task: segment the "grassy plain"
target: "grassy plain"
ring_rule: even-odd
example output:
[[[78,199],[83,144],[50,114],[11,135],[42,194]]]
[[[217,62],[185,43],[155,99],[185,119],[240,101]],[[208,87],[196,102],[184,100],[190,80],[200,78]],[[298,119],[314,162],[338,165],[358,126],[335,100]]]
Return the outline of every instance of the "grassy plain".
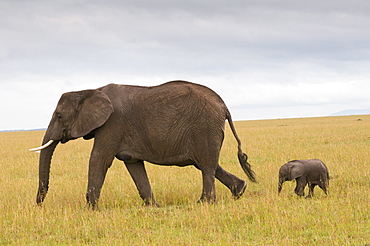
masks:
[[[101,197],[99,211],[91,211],[86,208],[84,196],[87,183],[87,167],[92,141],[77,140],[58,146],[52,161],[50,188],[43,207],[35,206],[35,198],[38,181],[38,154],[28,152],[29,148],[37,146],[41,141],[44,131],[16,132],[4,132],[0,134],[0,245],[370,245],[370,116],[341,117],[267,120],[236,122],[237,131],[243,143],[243,148],[248,155],[259,182],[255,184],[250,182],[244,195],[240,200],[234,201],[228,189],[216,180],[218,203],[214,205],[203,205],[195,204],[201,193],[201,173],[193,167],[164,167],[147,164],[147,170],[157,201],[163,206],[156,208],[143,206],[132,181],[122,163],[115,160],[108,173]],[[281,196],[277,196],[277,175],[279,167],[289,160],[319,158],[327,164],[331,177],[328,197],[317,187],[315,197],[311,199],[300,198],[294,195],[294,182],[285,182]],[[247,178],[237,161],[235,141],[228,128],[219,163],[227,170],[240,177]]]

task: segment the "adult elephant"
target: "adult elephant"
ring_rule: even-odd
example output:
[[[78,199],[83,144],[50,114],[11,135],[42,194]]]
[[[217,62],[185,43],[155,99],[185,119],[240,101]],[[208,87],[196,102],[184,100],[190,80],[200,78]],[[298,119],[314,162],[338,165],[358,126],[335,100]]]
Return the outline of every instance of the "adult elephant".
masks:
[[[203,189],[200,201],[209,202],[214,202],[216,198],[215,185],[214,181],[215,177],[230,189],[235,198],[239,198],[244,192],[246,185],[245,181],[224,170],[218,163],[220,151],[224,136],[225,119],[227,119],[238,144],[238,158],[241,166],[251,181],[255,182],[255,175],[247,161],[247,155],[242,152],[241,142],[236,133],[229,111],[221,98],[212,90],[204,86],[184,81],[173,81],[158,86],[150,87],[110,84],[94,90],[88,90],[64,93],[61,97],[44,136],[42,146],[31,150],[41,150],[39,162],[39,186],[36,201],[40,205],[44,200],[48,190],[51,159],[55,148],[59,142],[63,143],[82,137],[86,139],[95,138],[89,162],[87,201],[92,207],[96,207],[107,171],[115,157],[124,162],[145,204],[152,205],[156,204],[144,165],[144,161],[162,165],[171,165],[182,166],[193,165],[202,172],[203,184]]]

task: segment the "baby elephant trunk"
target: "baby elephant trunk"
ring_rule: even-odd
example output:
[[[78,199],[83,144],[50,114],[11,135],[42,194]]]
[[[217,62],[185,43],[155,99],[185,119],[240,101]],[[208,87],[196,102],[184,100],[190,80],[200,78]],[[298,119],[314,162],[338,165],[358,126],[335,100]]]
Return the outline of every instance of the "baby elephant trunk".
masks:
[[[283,182],[280,182],[279,180],[278,188],[278,192],[280,195],[281,190],[283,187]]]
[[[280,194],[280,192],[281,192],[284,181],[281,177],[279,177],[278,188],[278,194]]]

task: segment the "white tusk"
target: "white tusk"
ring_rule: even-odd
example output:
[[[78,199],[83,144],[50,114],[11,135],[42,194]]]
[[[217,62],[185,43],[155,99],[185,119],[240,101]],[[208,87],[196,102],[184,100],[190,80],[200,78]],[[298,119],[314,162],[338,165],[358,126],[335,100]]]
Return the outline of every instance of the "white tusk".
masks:
[[[40,152],[40,150],[44,149],[50,145],[55,141],[53,140],[49,140],[47,143],[41,146],[36,148],[30,149],[28,150],[30,151],[38,153]]]

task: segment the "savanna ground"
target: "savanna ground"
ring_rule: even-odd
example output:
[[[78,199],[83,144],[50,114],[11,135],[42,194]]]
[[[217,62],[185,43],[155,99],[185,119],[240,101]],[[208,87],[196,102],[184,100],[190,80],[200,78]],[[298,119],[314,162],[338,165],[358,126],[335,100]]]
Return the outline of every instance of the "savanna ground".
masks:
[[[38,182],[38,154],[28,152],[29,148],[39,146],[44,132],[40,131],[0,133],[0,245],[370,245],[370,116],[348,116],[342,117],[268,120],[236,122],[236,128],[258,179],[257,185],[250,182],[242,199],[234,201],[229,190],[216,180],[216,186],[218,201],[217,205],[195,204],[201,193],[201,173],[193,167],[164,167],[147,164],[147,171],[157,200],[162,207],[144,207],[124,164],[116,160],[108,172],[102,192],[99,211],[90,211],[85,204],[88,162],[92,141],[77,140],[58,146],[52,162],[49,192],[42,207],[35,206],[35,198]],[[315,197],[311,199],[298,198],[294,193],[294,182],[286,182],[279,197],[277,193],[278,168],[288,160],[320,158],[328,165],[331,178],[328,197],[317,186]],[[242,178],[247,179],[236,159],[237,145],[228,128],[219,163],[227,170]]]

